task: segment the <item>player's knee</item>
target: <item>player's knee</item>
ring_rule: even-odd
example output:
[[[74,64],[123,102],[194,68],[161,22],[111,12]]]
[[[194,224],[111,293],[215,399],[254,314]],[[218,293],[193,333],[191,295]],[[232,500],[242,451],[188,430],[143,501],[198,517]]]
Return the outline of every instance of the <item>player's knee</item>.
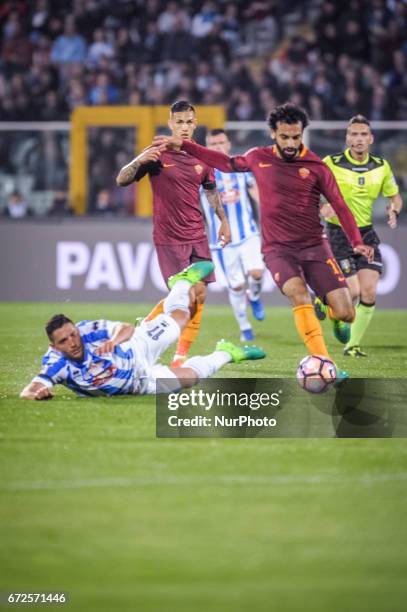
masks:
[[[309,293],[305,285],[298,284],[298,285],[287,288],[287,290],[283,290],[284,294],[287,296],[291,303],[294,307],[309,304],[311,303],[311,298]]]
[[[283,284],[282,289],[283,294],[290,300],[293,306],[298,306],[311,303],[311,298],[305,283],[303,279],[299,277],[293,277],[288,280]]]
[[[262,280],[263,274],[262,270],[252,270],[249,273],[249,277],[250,275],[253,280],[258,281]]]
[[[374,287],[367,287],[362,290],[360,295],[360,299],[363,303],[368,304],[374,304],[376,300],[376,288]]]
[[[350,323],[354,321],[355,315],[355,309],[352,303],[344,304],[345,305],[336,306],[333,310],[334,317],[339,320],[345,322]]]
[[[182,388],[187,388],[191,387],[195,385],[199,382],[199,377],[196,371],[189,367],[170,367],[170,369],[177,377]]]
[[[235,287],[232,287],[231,290],[233,292],[239,292],[243,291],[244,287],[244,285],[239,285]]]

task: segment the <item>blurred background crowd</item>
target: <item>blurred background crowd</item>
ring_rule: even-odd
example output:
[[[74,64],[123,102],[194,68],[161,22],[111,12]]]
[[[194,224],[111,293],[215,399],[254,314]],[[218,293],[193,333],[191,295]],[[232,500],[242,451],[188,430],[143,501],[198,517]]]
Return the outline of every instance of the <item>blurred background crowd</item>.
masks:
[[[290,99],[303,105],[314,119],[346,119],[356,112],[363,112],[372,119],[407,119],[407,3],[403,0],[351,0],[344,2],[329,0],[236,0],[232,2],[217,0],[53,0],[3,0],[0,9],[1,48],[0,104],[1,120],[65,120],[77,105],[136,104],[167,104],[182,96],[198,104],[224,104],[229,120],[261,120],[275,103]]]
[[[66,196],[69,178],[69,143],[67,130],[20,130],[26,121],[68,121],[72,110],[81,105],[170,105],[175,99],[185,98],[196,104],[221,104],[229,121],[263,121],[274,104],[290,100],[303,106],[313,120],[347,120],[356,113],[363,113],[373,120],[407,120],[407,0],[251,0],[3,0],[0,5],[0,122],[19,122],[19,129],[14,132],[0,130],[0,209],[6,217],[19,218],[34,214],[73,214]],[[115,176],[119,168],[133,157],[135,148],[134,131],[101,127],[88,130],[89,154],[87,174],[89,178],[88,212],[100,216],[134,213],[138,209],[133,186],[125,190],[116,188]],[[402,189],[407,190],[405,133],[387,131],[385,136],[377,137],[375,148],[384,156],[389,153]],[[343,144],[343,133],[314,134],[311,143],[321,155],[338,150]],[[247,130],[235,135],[234,145],[244,150],[261,142],[259,132]]]

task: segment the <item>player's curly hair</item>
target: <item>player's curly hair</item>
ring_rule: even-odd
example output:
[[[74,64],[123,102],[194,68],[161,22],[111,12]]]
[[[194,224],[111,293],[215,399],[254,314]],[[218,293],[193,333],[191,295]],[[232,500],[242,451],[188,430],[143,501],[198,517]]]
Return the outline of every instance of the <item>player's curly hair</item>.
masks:
[[[306,128],[309,123],[308,117],[305,111],[300,107],[292,103],[287,102],[287,103],[278,106],[269,113],[268,120],[268,125],[272,130],[276,130],[278,122],[289,124],[301,123],[303,128]]]
[[[74,324],[72,320],[67,317],[63,314],[56,314],[46,323],[45,330],[50,341],[54,340],[53,339],[52,335],[54,331],[60,328],[67,323],[71,323]]]

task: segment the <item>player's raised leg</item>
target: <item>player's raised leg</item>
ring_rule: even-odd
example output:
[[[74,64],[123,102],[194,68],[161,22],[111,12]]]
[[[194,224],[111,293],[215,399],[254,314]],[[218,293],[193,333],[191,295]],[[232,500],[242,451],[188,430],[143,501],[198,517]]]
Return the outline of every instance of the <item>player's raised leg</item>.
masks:
[[[199,263],[210,261],[211,257],[207,242],[207,240],[192,244],[162,245],[156,245],[157,255],[161,272],[165,279],[175,278],[179,273],[183,271],[193,262]],[[206,295],[206,283],[215,280],[213,272],[213,265],[211,261],[212,271],[205,278],[205,283],[197,280],[194,287],[194,299],[191,308],[191,316],[187,325],[183,330],[178,342],[173,360],[173,363],[181,364],[186,358],[192,344],[195,340],[199,331],[203,313],[204,303]]]
[[[190,266],[181,272],[168,279],[170,290],[169,294],[163,301],[163,313],[149,321],[144,321],[136,333],[140,334],[147,349],[147,360],[151,365],[155,364],[162,353],[167,349],[169,345],[176,341],[189,322],[191,305],[195,297],[192,289],[204,278],[213,271],[213,263],[209,261],[202,261]]]
[[[204,309],[204,305],[206,297],[206,286],[203,282],[199,282],[194,288],[194,300],[191,306],[191,317],[187,325],[183,330],[178,342],[172,361],[172,366],[181,365],[186,359],[189,352],[190,348],[197,338],[200,328]]]
[[[227,363],[248,360],[263,359],[266,355],[262,349],[255,346],[238,346],[222,340],[217,343],[214,353],[204,356],[195,356],[186,360],[182,366],[176,367],[172,366],[168,367],[158,364],[152,367],[150,381],[147,393],[155,393],[157,389],[156,384],[157,378],[169,378],[169,385],[164,387],[165,391],[192,386],[197,383],[199,379],[207,378],[211,376]],[[164,312],[163,317],[175,321],[178,325],[178,334],[188,325],[191,301],[191,289],[203,278],[213,270],[213,263],[208,261],[193,264],[182,272],[171,277],[167,280],[171,290],[163,304]],[[150,357],[154,362],[167,347],[168,343],[162,343],[161,347],[154,354],[150,353]],[[151,333],[150,327],[155,324],[153,320],[145,324],[143,332],[150,337]],[[156,317],[159,322],[161,317]],[[169,339],[171,334],[167,334]],[[172,340],[176,339],[176,335]]]

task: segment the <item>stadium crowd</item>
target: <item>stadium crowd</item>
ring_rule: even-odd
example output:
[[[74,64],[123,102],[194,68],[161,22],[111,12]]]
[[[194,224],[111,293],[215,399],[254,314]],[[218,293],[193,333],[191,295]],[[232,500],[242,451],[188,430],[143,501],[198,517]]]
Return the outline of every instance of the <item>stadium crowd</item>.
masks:
[[[352,0],[343,3],[332,0],[237,0],[233,2],[218,0],[69,0],[53,2],[49,0],[5,0],[0,6],[0,120],[67,120],[72,109],[79,105],[132,104],[168,104],[179,98],[185,98],[196,104],[224,104],[229,120],[261,120],[276,103],[290,100],[303,106],[313,119],[347,119],[359,111],[373,120],[407,119],[407,3],[403,0]]]

